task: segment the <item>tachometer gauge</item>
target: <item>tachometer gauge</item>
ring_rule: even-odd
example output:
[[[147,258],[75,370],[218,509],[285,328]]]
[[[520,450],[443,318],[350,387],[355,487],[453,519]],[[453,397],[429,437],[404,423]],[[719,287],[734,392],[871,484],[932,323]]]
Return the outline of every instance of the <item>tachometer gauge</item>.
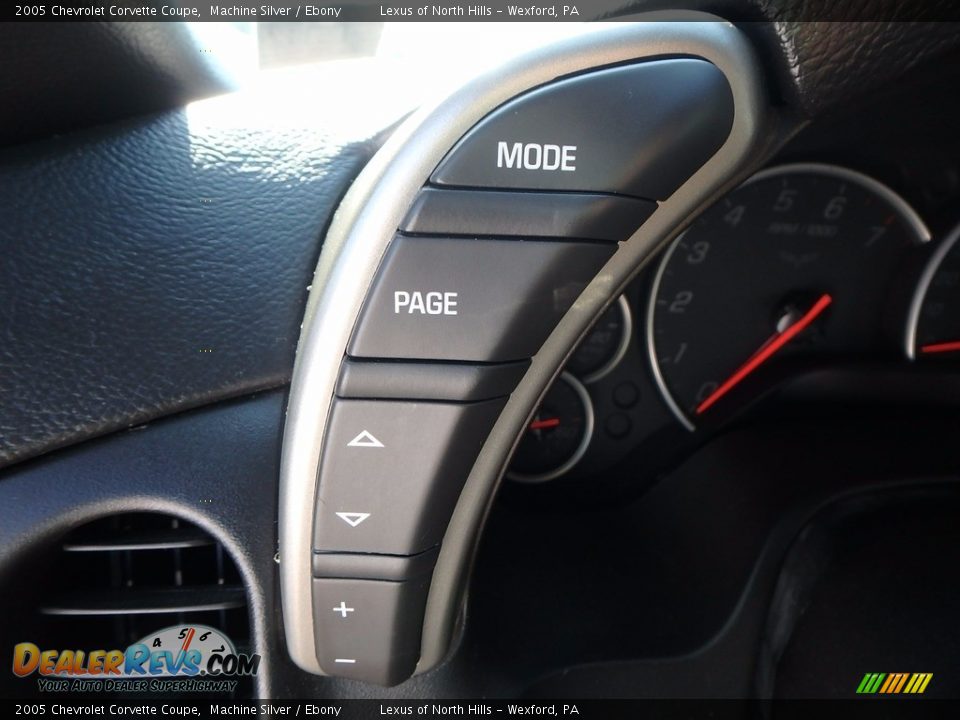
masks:
[[[889,287],[907,247],[930,239],[926,227],[909,205],[886,186],[856,171],[822,164],[795,164],[760,172],[703,214],[671,247],[659,267],[652,291],[648,319],[648,348],[654,373],[668,405],[683,425],[692,430],[699,420],[743,399],[748,382],[789,358],[820,358],[875,353],[885,345],[883,313]]]
[[[573,353],[566,365],[566,370],[574,374],[587,384],[593,383],[610,373],[618,364],[628,349],[632,332],[632,318],[629,304],[625,296],[620,296],[600,317]]]
[[[553,386],[549,389],[528,427],[513,457],[507,477],[520,482],[542,482],[554,479],[564,474],[574,467],[581,458],[589,445],[593,433],[594,413],[589,394],[581,383],[567,372],[561,374]]]
[[[908,322],[906,347],[907,357],[930,359],[960,359],[960,242],[960,225],[950,233],[931,258],[922,275],[911,305]]]

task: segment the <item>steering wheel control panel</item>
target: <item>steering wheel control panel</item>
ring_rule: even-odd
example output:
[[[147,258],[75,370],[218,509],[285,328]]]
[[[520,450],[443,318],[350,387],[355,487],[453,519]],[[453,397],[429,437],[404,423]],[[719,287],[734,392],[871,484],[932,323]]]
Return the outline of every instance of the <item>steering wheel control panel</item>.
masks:
[[[440,162],[405,181],[417,183],[382,244],[383,252],[366,266],[376,270],[362,288],[354,324],[344,323],[341,347],[323,345],[329,394],[313,390],[303,377],[314,371],[306,344],[326,330],[319,317],[334,310],[328,295],[311,304],[304,327],[285,443],[285,476],[304,470],[299,497],[285,480],[280,542],[286,608],[309,596],[310,622],[287,619],[288,638],[308,627],[314,663],[291,648],[297,662],[315,672],[394,686],[424,667],[422,631],[429,598],[460,591],[435,587],[452,520],[485,444],[521,383],[541,359],[541,349],[571,309],[589,298],[595,313],[619,296],[614,287],[591,292],[616,254],[658,209],[727,142],[734,124],[734,93],[725,73],[709,59],[660,50],[654,58],[627,57],[629,28],[619,28],[609,41],[622,56],[552,77],[539,77],[521,92],[495,102],[445,147],[432,148]],[[285,566],[296,563],[301,578],[302,556],[287,539],[296,529],[298,549],[308,531],[310,584],[293,586]],[[351,272],[348,246],[325,248],[318,273]],[[298,424],[310,412],[323,416],[312,419],[311,458],[289,457],[298,449]],[[578,382],[569,377],[570,391],[553,390],[556,400],[572,413],[583,412]],[[287,525],[295,509],[300,519],[304,503],[310,507],[309,522]],[[531,460],[524,473],[534,478],[549,470]],[[393,181],[389,164],[378,182]],[[371,212],[368,198],[355,212]],[[443,123],[443,106],[431,116]]]
[[[314,594],[319,664],[326,673],[393,684],[412,674],[419,656],[419,625],[434,557],[465,480],[519,375],[557,323],[615,251],[655,211],[655,201],[612,192],[663,198],[722,144],[732,123],[732,100],[726,81],[714,66],[702,60],[676,58],[596,72],[551,84],[514,100],[480,123],[453,149],[418,196],[389,247],[366,300],[347,352],[349,358],[331,411],[319,477],[314,534]],[[456,387],[444,378],[449,372],[486,379],[486,388]],[[397,384],[388,394],[371,385],[370,369]],[[377,601],[362,610],[342,610],[340,603],[359,606],[369,594]],[[405,387],[402,380],[411,367],[422,379]],[[427,373],[410,359],[435,364]]]

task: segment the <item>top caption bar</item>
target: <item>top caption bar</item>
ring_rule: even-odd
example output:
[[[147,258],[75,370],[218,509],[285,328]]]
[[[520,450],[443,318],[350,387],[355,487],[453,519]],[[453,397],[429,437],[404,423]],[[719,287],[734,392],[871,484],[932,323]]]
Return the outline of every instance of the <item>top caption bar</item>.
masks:
[[[260,21],[328,22],[441,21],[570,21],[596,20],[615,8],[617,4],[602,0],[590,0],[561,4],[500,2],[476,4],[404,2],[295,3],[231,2],[222,3],[193,1],[165,3],[151,2],[108,2],[40,2],[12,5],[0,12],[0,17],[11,20],[112,21],[182,21],[205,22]]]
[[[275,22],[573,22],[625,19],[625,13],[644,11],[654,5],[663,7],[665,3],[646,0],[568,0],[563,3],[510,2],[502,0],[473,4],[444,2],[360,1],[338,3],[254,2],[246,1],[221,3],[186,0],[179,2],[139,2],[135,0],[65,0],[61,2],[39,2],[5,5],[0,10],[0,19],[17,21],[232,22],[236,21]],[[852,9],[848,3],[825,6],[808,12],[797,4],[790,8],[790,0],[782,0],[791,21],[935,21],[960,20],[960,4],[882,2],[863,4],[867,9]],[[672,7],[679,10],[703,4],[688,0],[676,0]]]

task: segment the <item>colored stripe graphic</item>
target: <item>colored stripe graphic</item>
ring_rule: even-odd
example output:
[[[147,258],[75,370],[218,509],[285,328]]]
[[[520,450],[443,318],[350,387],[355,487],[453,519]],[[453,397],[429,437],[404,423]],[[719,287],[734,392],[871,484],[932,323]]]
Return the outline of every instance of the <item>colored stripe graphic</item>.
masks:
[[[856,694],[923,694],[932,679],[933,673],[866,673],[861,680],[856,690]]]
[[[889,675],[886,680],[880,688],[879,693],[884,694],[889,693],[891,686],[896,684],[899,679],[899,674],[894,673]]]
[[[900,679],[896,686],[892,691],[894,693],[900,693],[902,688],[907,680],[908,678],[908,673],[900,673]]]
[[[932,673],[916,673],[911,678],[904,690],[905,693],[916,694],[922,694],[926,689],[932,677]]]
[[[873,695],[880,686],[880,684],[887,675],[884,673],[867,673],[860,682],[860,687],[857,688],[857,692],[863,695]]]

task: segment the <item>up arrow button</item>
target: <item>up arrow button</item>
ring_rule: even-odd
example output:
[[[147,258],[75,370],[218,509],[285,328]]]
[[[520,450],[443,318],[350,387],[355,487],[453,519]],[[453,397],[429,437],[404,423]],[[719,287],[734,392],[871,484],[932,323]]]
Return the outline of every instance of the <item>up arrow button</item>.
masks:
[[[349,447],[372,448],[383,448],[384,444],[380,441],[367,430],[364,430],[346,444]]]
[[[331,410],[318,480],[314,527],[314,549],[321,553],[356,553],[404,556],[420,554],[439,546],[464,483],[489,432],[507,399],[501,398],[472,403],[346,399],[337,398]]]

